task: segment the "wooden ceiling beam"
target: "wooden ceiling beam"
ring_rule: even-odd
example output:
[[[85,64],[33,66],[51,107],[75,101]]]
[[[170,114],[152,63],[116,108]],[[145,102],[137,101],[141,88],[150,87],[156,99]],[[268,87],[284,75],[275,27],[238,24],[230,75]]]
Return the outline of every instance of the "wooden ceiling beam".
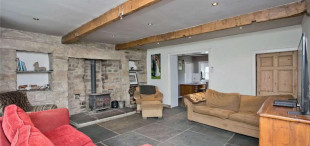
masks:
[[[189,28],[177,31],[167,33],[149,37],[130,42],[116,45],[116,50],[122,50],[132,48],[143,45],[159,42],[182,38],[201,34],[220,30],[249,25],[255,22],[261,22],[290,17],[298,15],[306,12],[306,5],[304,1],[300,2],[296,2],[282,6],[276,7],[255,12],[234,17],[216,21]]]
[[[96,18],[84,24],[71,32],[70,32],[62,37],[62,43],[66,44],[68,43],[72,43],[77,41],[86,35],[94,31],[107,25],[120,19],[120,13],[122,13],[122,17],[123,17],[141,9],[160,1],[161,0],[129,0],[110,10]]]

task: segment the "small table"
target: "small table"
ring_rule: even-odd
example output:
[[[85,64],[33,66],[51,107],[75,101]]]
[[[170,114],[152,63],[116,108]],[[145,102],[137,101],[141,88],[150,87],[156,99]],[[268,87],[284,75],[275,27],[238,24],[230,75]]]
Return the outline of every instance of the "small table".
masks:
[[[142,111],[142,115],[143,119],[147,119],[149,117],[155,117],[162,118],[163,114],[162,115],[163,111],[163,106],[161,102],[159,101],[142,101],[141,105]]]

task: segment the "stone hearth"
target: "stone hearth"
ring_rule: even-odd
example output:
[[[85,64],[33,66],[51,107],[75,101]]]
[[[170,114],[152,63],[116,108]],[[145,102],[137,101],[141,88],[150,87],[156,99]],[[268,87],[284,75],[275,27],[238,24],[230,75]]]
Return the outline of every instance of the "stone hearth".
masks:
[[[70,116],[70,124],[78,128],[94,124],[107,121],[124,117],[135,114],[136,113],[135,109],[126,107],[122,109],[118,108],[112,108],[104,110],[104,112],[96,112],[98,113],[92,112],[84,112],[80,113]]]

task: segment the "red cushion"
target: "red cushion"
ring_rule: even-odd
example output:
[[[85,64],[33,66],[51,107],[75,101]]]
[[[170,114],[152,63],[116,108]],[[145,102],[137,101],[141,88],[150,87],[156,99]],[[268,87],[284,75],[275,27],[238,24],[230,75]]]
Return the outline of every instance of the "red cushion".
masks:
[[[18,128],[18,129],[15,136],[12,141],[11,146],[47,146],[54,146],[52,142],[45,136],[36,128],[29,125],[23,125],[22,127]]]
[[[80,132],[71,126],[69,125],[63,125],[51,131],[49,131],[43,134],[47,137],[52,141],[55,146],[85,146],[83,145],[91,146],[95,146],[90,138],[84,134]]]
[[[13,139],[16,133],[17,129],[24,125],[29,125],[34,127],[33,123],[32,123],[30,118],[22,109],[15,105],[10,105],[6,107],[4,112],[2,125],[4,133],[9,141],[12,142]]]

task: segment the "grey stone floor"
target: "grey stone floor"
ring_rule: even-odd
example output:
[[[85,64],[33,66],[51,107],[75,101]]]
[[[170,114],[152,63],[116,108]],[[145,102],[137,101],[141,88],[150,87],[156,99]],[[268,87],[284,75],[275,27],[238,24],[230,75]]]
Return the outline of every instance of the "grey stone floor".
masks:
[[[108,109],[103,112],[93,113],[95,112],[85,112],[77,114],[70,116],[70,120],[71,124],[81,124],[89,122],[96,120],[102,119],[119,115],[120,115],[135,111],[131,108],[125,108],[121,109],[117,108],[118,109],[114,109],[110,108],[112,109]]]
[[[147,120],[143,120],[140,114],[136,114],[126,117],[93,125],[77,129],[79,130],[87,135],[99,146],[139,146],[143,144],[150,144],[154,146],[258,146],[258,139],[238,134],[224,130],[201,124],[194,122],[188,121],[186,117],[186,109],[182,107],[176,107],[178,108],[164,109],[164,115],[162,119],[152,118],[148,118]]]

